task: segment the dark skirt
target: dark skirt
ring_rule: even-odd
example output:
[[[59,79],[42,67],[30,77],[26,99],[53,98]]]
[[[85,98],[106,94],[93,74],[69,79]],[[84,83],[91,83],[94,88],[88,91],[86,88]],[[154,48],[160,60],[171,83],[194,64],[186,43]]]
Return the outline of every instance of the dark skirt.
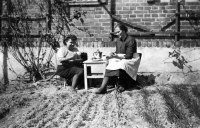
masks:
[[[121,69],[115,70],[107,70],[106,68],[105,76],[108,77],[115,77],[113,76],[120,77],[127,76],[128,75],[125,71]]]
[[[76,66],[72,67],[65,66],[61,65],[58,65],[57,68],[56,75],[58,75],[64,78],[69,79],[73,78],[73,76],[82,72],[83,72],[83,68],[77,67]]]

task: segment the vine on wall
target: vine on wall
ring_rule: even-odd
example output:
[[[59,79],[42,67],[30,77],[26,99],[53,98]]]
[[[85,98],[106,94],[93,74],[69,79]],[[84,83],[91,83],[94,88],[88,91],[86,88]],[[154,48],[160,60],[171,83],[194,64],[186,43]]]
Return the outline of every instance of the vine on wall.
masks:
[[[4,1],[3,8],[3,13],[1,17],[4,19],[3,24],[2,31],[3,35],[7,36],[9,38],[2,38],[1,45],[5,41],[9,48],[9,51],[12,55],[27,71],[23,76],[29,76],[28,80],[35,81],[41,79],[45,79],[45,75],[50,69],[55,67],[51,60],[59,44],[62,40],[62,37],[67,35],[73,33],[72,28],[74,28],[87,33],[91,36],[93,35],[86,29],[77,27],[73,22],[73,20],[78,20],[82,23],[84,23],[84,17],[87,12],[82,10],[82,8],[78,8],[71,14],[67,10],[69,7],[67,3],[60,0],[53,0],[55,1],[47,0],[42,1],[38,0],[12,0],[10,6],[10,10],[11,15],[8,15],[8,1]],[[48,50],[47,44],[51,45],[49,53]],[[13,39],[10,42],[10,37]]]

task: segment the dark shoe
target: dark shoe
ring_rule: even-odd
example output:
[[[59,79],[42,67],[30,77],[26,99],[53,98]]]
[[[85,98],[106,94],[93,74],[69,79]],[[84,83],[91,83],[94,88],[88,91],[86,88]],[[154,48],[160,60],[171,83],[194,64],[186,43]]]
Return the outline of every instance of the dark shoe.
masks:
[[[118,86],[117,89],[118,92],[121,93],[126,90],[125,89],[123,86]]]
[[[115,85],[107,85],[107,89],[110,89],[115,88]]]
[[[106,89],[102,88],[98,88],[95,92],[97,94],[103,94],[107,93],[107,89],[105,88]]]

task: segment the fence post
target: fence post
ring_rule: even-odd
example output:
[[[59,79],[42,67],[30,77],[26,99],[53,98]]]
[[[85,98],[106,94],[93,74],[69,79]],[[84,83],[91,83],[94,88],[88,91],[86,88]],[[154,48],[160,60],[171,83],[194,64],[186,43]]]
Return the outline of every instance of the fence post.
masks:
[[[51,4],[51,0],[48,0],[48,28],[49,32],[51,29],[52,17]]]
[[[9,84],[8,73],[8,66],[7,62],[8,56],[8,44],[7,43],[9,42],[5,42],[3,44],[4,49],[3,52],[3,68],[4,82],[5,89],[7,84],[8,85]],[[8,41],[10,42],[11,41],[12,41],[10,34],[11,33],[10,29],[11,19],[10,21],[11,11],[11,0],[6,1],[8,2],[7,6],[8,14],[8,30],[9,28],[8,35]]]
[[[180,11],[180,4],[179,0],[175,1],[177,2],[176,5],[176,32],[180,32],[180,13],[179,15]],[[175,42],[176,40],[175,44],[176,43],[175,45],[179,45],[177,44],[180,39],[180,34],[176,34],[175,37]]]
[[[111,0],[110,5],[110,10],[111,14],[112,15],[110,16],[115,15],[116,8],[115,7],[116,5],[115,0]],[[111,16],[111,18],[110,24],[111,22],[111,32],[114,32],[114,20]],[[111,41],[113,41],[114,38],[112,33],[111,37]],[[113,47],[113,46],[112,45],[112,47]]]
[[[2,17],[1,19],[2,13],[2,0],[0,0],[0,41],[1,47],[2,45],[1,40],[2,42],[2,36],[1,38],[2,34],[1,30],[2,26]],[[0,84],[0,89],[3,88],[4,88],[4,86]]]
[[[8,73],[7,63],[8,53],[8,48],[6,44],[6,42],[2,43],[4,44],[1,44],[3,48],[3,71],[4,85],[1,86],[3,87],[0,87],[1,88],[4,90],[6,89],[6,85],[9,84]],[[0,14],[2,17],[3,2],[2,0],[0,2]],[[1,31],[2,27],[2,19],[0,19],[0,31],[1,37],[2,35],[2,29]],[[0,41],[2,41],[2,37],[1,38],[0,36]]]

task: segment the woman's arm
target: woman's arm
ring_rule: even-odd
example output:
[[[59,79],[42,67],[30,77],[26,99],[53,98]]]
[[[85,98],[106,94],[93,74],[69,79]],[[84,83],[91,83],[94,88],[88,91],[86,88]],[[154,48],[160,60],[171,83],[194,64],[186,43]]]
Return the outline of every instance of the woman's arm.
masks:
[[[137,46],[136,45],[136,41],[133,37],[127,44],[126,55],[125,54],[125,59],[131,59],[133,57],[133,53],[134,53],[138,52],[136,51],[135,50]]]
[[[68,57],[58,57],[58,61],[61,62],[69,61],[74,59],[76,55],[76,53],[73,54],[75,55]]]
[[[79,57],[78,53],[73,53],[72,56],[68,57],[66,57],[58,58],[58,60],[62,63],[63,62],[65,62],[76,63],[74,64],[78,63],[82,63],[82,59]]]
[[[74,52],[69,53],[68,51],[63,48],[60,48],[57,53],[57,57],[58,61],[62,63],[63,62],[75,59],[75,58],[77,55],[77,53],[76,52],[72,53]]]

